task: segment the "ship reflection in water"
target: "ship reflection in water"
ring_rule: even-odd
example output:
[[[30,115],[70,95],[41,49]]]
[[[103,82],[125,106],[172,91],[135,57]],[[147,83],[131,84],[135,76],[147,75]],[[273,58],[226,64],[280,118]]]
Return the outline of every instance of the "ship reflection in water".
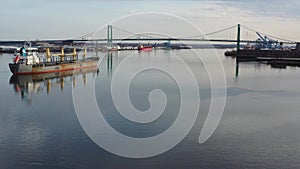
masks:
[[[46,88],[47,95],[51,92],[51,88],[54,87],[54,88],[60,86],[60,87],[63,92],[65,85],[65,83],[70,82],[72,83],[74,88],[76,85],[76,80],[83,80],[84,84],[86,84],[86,78],[87,74],[93,74],[93,76],[98,76],[99,72],[99,68],[95,67],[91,68],[72,71],[67,71],[55,73],[40,74],[32,75],[12,75],[9,81],[10,84],[13,85],[13,90],[14,88],[15,93],[20,94],[22,100],[26,102],[27,104],[31,104],[32,102],[32,95],[36,95],[44,91],[43,89]]]

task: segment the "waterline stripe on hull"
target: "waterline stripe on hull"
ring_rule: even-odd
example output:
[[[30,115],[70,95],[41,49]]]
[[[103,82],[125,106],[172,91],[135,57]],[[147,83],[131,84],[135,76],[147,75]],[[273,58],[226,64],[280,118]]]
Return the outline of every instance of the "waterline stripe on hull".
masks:
[[[91,68],[97,67],[97,65],[92,65],[94,66],[85,66],[79,67],[67,68],[61,69],[47,70],[43,71],[27,72],[19,72],[13,74],[15,75],[24,75],[39,74],[52,73],[65,71],[76,70],[82,69]]]

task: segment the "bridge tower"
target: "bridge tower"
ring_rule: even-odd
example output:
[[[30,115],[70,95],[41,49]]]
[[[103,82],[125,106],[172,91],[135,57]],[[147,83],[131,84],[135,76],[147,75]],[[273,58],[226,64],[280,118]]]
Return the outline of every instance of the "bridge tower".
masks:
[[[112,25],[108,25],[107,30],[107,44],[109,48],[111,48],[113,40],[111,39],[113,39],[112,35],[113,37],[112,30]]]
[[[240,49],[240,24],[238,24],[237,27],[237,51],[241,50]]]

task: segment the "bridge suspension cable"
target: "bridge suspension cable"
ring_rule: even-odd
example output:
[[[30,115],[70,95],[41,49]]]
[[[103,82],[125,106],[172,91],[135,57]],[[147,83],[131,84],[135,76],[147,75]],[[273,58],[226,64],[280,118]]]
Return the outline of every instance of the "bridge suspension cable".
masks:
[[[93,37],[96,32],[94,31],[80,36],[79,37],[71,38],[74,39],[89,39],[89,37]]]
[[[177,37],[162,37],[164,36],[160,34],[152,35],[156,33],[136,33],[120,28],[116,26],[113,26],[112,29],[114,37],[113,39],[118,40],[126,39],[135,40],[145,40],[143,39],[150,40],[174,40],[197,41],[207,41],[230,42],[235,42],[237,39],[237,33],[236,31],[237,25],[233,25],[233,26],[228,27],[215,31],[209,33],[199,34],[191,36]],[[292,44],[296,43],[295,41],[286,39],[285,38],[281,38],[257,31],[256,30],[246,26],[242,25],[240,26],[242,27],[241,34],[241,41],[244,42],[253,43],[257,41],[261,34],[262,35],[266,36],[269,38],[274,40],[275,41],[282,41],[283,43],[287,43]],[[99,32],[94,32],[89,33],[82,36],[78,40],[82,39],[83,40],[96,40],[105,41],[106,37],[106,29],[102,29],[100,32],[102,32],[101,36]],[[103,38],[96,39],[98,38],[87,39],[93,37],[94,37],[96,33],[98,33],[96,34]],[[229,31],[232,30],[234,31]]]
[[[219,33],[224,32],[237,27],[237,25],[232,25],[234,26],[227,27],[220,30],[214,31],[212,32],[199,35],[196,35],[184,37],[179,37],[182,38],[186,39],[191,38],[203,37]]]
[[[297,43],[295,41],[286,39],[285,38],[281,38],[271,35],[264,33],[261,32],[253,29],[249,27],[242,25],[240,26],[243,27],[245,29],[247,29],[255,33],[257,33],[267,36],[269,38],[275,39],[278,40],[285,42],[293,43]]]
[[[119,39],[127,37],[130,37],[136,35],[136,33],[125,30],[115,26],[113,26],[113,30],[116,31],[118,31],[119,36],[121,33],[126,33],[122,35],[124,35],[124,37],[120,37],[122,38],[118,37]]]
[[[183,39],[196,38],[208,36],[216,34],[230,30],[236,28],[237,25],[232,25],[234,26],[227,27],[223,29],[212,32],[199,35],[195,35],[182,37],[178,37],[177,39]],[[132,36],[142,36],[150,38],[153,37],[145,34],[141,34],[135,33],[119,28],[115,26],[114,25],[114,29],[116,29],[116,30],[124,32],[131,35]]]
[[[149,33],[136,33],[125,30],[115,26],[113,28],[118,31],[126,33],[126,36],[125,36],[121,38],[126,38],[136,36],[141,36],[149,38],[152,38],[152,35],[149,35]],[[120,37],[119,39],[121,39]]]

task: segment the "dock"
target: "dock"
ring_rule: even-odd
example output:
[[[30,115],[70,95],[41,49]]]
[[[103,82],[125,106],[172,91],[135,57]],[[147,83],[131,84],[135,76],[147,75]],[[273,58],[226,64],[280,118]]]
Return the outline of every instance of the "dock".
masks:
[[[273,67],[284,68],[287,66],[296,66],[300,67],[300,43],[297,43],[297,44],[295,49],[278,49],[274,50],[270,49],[256,49],[252,50],[246,49],[227,51],[225,52],[225,56],[229,56],[235,58],[236,58],[237,62],[260,62],[264,63],[269,64]]]

